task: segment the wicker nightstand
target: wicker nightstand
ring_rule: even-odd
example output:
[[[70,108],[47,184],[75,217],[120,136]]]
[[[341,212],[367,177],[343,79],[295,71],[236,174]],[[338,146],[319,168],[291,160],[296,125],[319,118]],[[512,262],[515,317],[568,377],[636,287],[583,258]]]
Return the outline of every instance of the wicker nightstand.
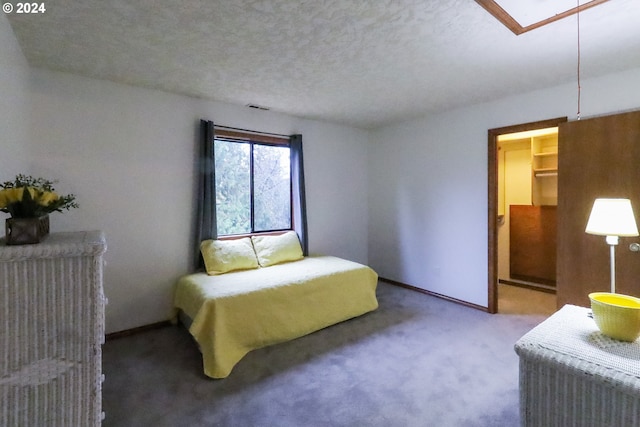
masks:
[[[599,426],[640,426],[640,340],[630,343],[613,340],[601,334],[592,318],[588,317],[591,309],[567,305],[521,338],[515,345],[515,350],[520,357],[520,401],[521,425],[526,426],[574,426],[578,427]]]
[[[98,426],[102,422],[101,381],[101,346],[104,341],[104,300],[102,284],[103,264],[102,256],[107,247],[102,232],[75,232],[71,233],[54,233],[47,236],[39,244],[12,246],[5,246],[4,239],[0,239],[0,426]]]

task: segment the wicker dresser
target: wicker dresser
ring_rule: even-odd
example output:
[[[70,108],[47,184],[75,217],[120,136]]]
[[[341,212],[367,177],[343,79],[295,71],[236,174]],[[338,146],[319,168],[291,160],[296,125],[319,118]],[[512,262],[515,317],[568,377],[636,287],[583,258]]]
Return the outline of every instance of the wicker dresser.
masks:
[[[87,232],[55,233],[48,235],[38,245],[6,246],[4,240],[0,238],[0,426],[99,426],[103,418],[101,388],[102,345],[104,341],[104,300],[102,284],[103,258],[106,246],[103,232]]]
[[[600,427],[604,426],[621,427],[640,426],[640,339],[631,344],[611,339],[601,334],[590,315],[590,309],[569,305],[564,307],[524,336],[514,346],[520,358],[520,401],[521,424],[525,426]]]

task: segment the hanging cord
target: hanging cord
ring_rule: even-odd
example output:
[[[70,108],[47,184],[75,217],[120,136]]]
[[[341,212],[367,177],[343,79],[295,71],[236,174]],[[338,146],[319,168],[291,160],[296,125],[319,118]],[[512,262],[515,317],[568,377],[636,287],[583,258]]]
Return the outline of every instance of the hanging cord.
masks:
[[[577,9],[576,13],[577,19],[577,120],[580,120],[581,89],[580,78],[580,63],[581,59],[580,54],[580,0],[577,0]]]

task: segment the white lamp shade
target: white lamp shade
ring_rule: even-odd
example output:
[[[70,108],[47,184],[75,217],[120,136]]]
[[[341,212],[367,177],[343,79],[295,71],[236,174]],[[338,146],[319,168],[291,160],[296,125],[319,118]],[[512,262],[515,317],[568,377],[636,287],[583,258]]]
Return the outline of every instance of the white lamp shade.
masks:
[[[630,199],[612,199],[600,198],[595,200],[586,228],[585,232],[591,234],[609,236],[637,236],[639,235],[632,208]]]

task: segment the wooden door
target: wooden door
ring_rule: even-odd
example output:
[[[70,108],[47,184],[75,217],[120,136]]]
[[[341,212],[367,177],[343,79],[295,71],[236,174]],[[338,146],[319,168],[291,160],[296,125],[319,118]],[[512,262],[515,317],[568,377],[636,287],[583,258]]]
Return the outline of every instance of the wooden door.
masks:
[[[558,307],[568,304],[589,306],[588,293],[598,291],[610,291],[609,248],[604,237],[586,234],[585,228],[594,199],[602,197],[631,199],[637,223],[640,216],[640,111],[563,123],[559,127],[559,157],[558,194],[557,301]],[[640,241],[637,237],[620,237],[620,243],[616,248],[616,292],[640,297],[640,254],[629,250],[630,243]]]

